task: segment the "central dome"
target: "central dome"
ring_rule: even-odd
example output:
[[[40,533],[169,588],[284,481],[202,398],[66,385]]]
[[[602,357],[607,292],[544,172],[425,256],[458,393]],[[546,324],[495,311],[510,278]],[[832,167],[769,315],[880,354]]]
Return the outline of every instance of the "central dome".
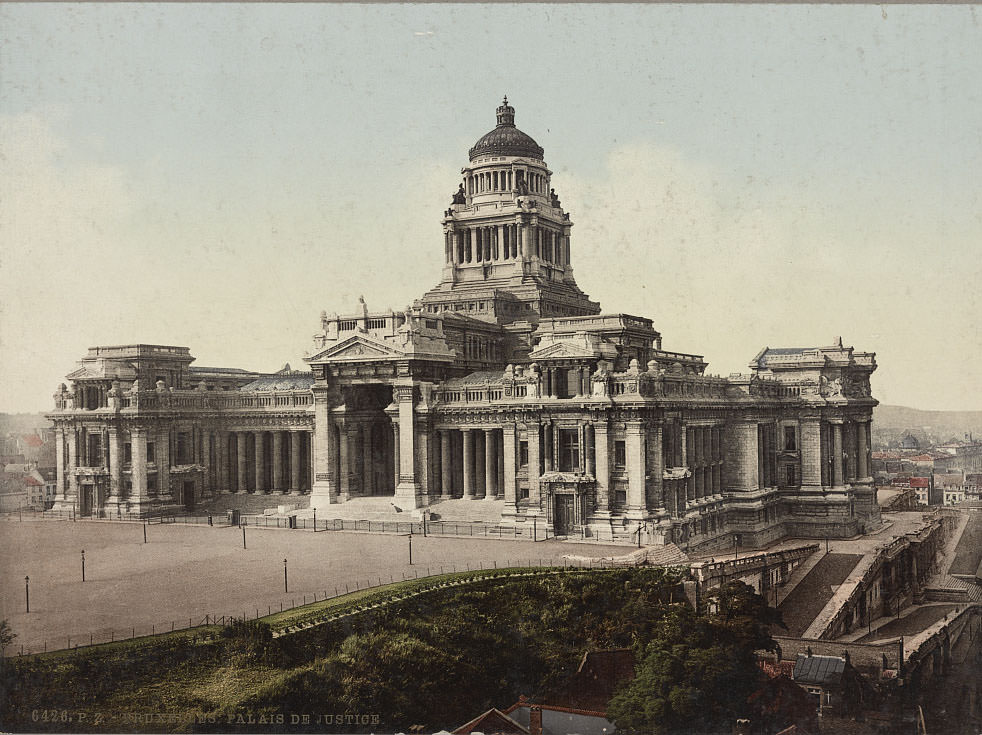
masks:
[[[476,157],[484,155],[497,155],[526,157],[543,160],[544,150],[528,135],[514,126],[514,108],[509,105],[505,96],[502,106],[497,107],[497,127],[481,137],[469,151],[469,158],[473,161]]]

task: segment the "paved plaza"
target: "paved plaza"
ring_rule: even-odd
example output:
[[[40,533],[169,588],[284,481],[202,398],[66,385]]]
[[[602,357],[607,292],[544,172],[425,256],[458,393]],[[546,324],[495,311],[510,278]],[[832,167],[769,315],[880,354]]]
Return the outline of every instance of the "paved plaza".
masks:
[[[413,567],[408,562],[410,539],[406,536],[278,529],[247,529],[247,548],[243,550],[241,528],[170,525],[148,525],[148,543],[144,544],[142,523],[15,521],[0,522],[0,618],[6,618],[18,638],[10,651],[63,648],[70,644],[110,639],[150,633],[188,625],[189,619],[196,624],[207,615],[253,615],[277,609],[338,591],[414,575],[469,568],[554,561],[561,564],[563,555],[621,555],[629,548],[552,541],[539,542],[412,536]],[[25,612],[25,580],[30,575],[30,613]],[[288,560],[289,592],[284,592],[284,558]],[[81,579],[81,550],[85,551],[86,582]]]

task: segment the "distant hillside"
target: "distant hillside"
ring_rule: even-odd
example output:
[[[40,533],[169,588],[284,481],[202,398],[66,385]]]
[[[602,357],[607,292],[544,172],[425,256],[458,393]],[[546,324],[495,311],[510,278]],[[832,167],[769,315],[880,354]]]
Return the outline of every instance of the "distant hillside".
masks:
[[[952,438],[964,439],[965,434],[971,434],[976,438],[982,438],[982,411],[945,411],[923,410],[900,406],[885,405],[881,404],[874,409],[873,433],[885,442],[903,435],[908,431],[922,441],[943,442]]]
[[[25,413],[12,414],[6,413],[0,413],[0,434],[13,433],[31,433],[37,429],[50,426],[51,422],[44,417],[43,414]]]

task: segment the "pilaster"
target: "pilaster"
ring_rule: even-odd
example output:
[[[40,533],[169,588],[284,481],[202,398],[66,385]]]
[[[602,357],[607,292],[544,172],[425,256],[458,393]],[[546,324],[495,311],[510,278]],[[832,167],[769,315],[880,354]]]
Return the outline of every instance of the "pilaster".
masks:
[[[313,385],[314,403],[314,431],[311,444],[312,475],[310,508],[316,508],[339,502],[338,464],[340,459],[335,457],[335,444],[332,437],[331,396],[329,386],[322,381]],[[293,441],[301,438],[299,434],[291,434],[291,459],[297,459],[291,462],[291,467],[299,466],[299,441]],[[291,474],[291,494],[300,490],[299,481],[294,482]],[[347,498],[347,486],[344,493]],[[341,440],[344,444],[344,435]]]
[[[593,424],[594,471],[596,480],[596,499],[598,513],[610,513],[610,467],[608,426],[606,421],[598,421]]]
[[[393,386],[393,397],[399,408],[399,432],[400,446],[399,450],[400,470],[399,483],[395,490],[395,496],[414,509],[420,506],[421,485],[417,473],[416,440],[416,420],[414,406],[414,385],[410,383]]]
[[[644,438],[644,425],[642,421],[628,421],[626,432],[626,454],[628,481],[626,516],[630,518],[639,518],[643,516],[646,508],[645,492],[646,474],[646,450]]]

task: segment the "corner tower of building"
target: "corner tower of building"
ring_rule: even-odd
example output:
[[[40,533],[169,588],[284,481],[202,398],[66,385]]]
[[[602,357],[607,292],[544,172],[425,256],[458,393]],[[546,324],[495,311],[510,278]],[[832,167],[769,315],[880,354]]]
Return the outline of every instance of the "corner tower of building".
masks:
[[[542,147],[530,136],[515,126],[515,110],[505,98],[496,111],[497,126],[479,138],[469,152],[469,164],[461,169],[462,179],[442,220],[444,236],[444,264],[440,284],[425,295],[418,304],[428,313],[459,312],[497,324],[527,324],[533,327],[541,318],[591,315],[599,313],[601,307],[578,288],[573,276],[570,232],[573,224],[554,190]]]

